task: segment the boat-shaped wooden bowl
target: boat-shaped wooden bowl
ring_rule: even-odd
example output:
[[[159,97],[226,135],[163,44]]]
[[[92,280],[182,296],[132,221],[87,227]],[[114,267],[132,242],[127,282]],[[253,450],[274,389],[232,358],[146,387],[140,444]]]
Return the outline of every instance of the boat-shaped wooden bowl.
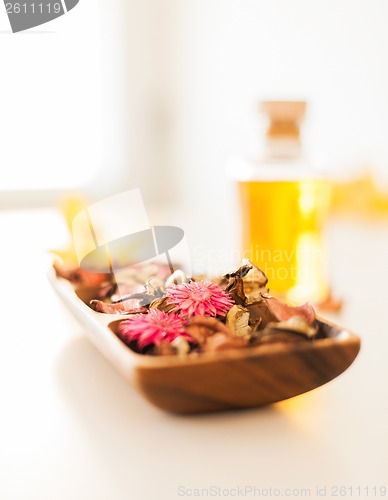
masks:
[[[128,380],[152,403],[163,410],[179,413],[195,413],[255,407],[271,404],[309,391],[331,380],[347,369],[356,357],[360,348],[360,338],[342,328],[322,319],[317,319],[322,338],[303,343],[276,343],[212,353],[189,355],[183,358],[176,356],[154,356],[138,354],[125,345],[115,334],[119,321],[127,316],[105,314],[93,311],[88,305],[89,300],[96,297],[96,289],[78,289],[76,294],[70,282],[56,276],[53,270],[48,276],[56,291],[85,328],[90,339],[100,351],[115,367]]]

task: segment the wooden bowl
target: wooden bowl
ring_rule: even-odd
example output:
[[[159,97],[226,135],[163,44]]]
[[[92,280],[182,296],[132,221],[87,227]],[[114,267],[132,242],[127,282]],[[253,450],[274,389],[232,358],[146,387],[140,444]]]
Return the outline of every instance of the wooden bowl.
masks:
[[[76,294],[71,284],[51,271],[48,278],[56,291],[85,328],[90,339],[119,372],[152,403],[163,410],[186,414],[255,407],[271,404],[309,391],[331,380],[347,369],[356,357],[360,348],[360,338],[350,332],[323,319],[317,319],[322,337],[311,342],[295,343],[276,343],[212,353],[192,354],[183,358],[176,356],[151,356],[136,353],[124,344],[116,335],[118,323],[127,316],[104,314],[93,311],[87,304],[91,298],[96,298],[95,290],[88,288],[78,289]]]

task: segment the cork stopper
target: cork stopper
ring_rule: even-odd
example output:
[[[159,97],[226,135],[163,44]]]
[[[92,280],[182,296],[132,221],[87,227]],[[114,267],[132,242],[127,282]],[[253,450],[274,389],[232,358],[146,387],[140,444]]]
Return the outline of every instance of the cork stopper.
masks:
[[[269,139],[286,138],[295,140],[299,140],[300,134],[300,127],[306,111],[306,101],[262,101],[260,107],[261,111],[268,116],[270,122],[266,134]]]

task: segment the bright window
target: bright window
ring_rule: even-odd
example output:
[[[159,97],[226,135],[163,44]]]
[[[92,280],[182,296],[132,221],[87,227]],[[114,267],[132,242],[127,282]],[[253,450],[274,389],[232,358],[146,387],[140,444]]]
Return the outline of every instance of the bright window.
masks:
[[[100,34],[99,3],[94,0],[81,0],[75,8],[59,18],[30,30],[13,34],[4,8],[0,7],[0,43],[1,65],[0,90],[0,190],[37,190],[74,188],[87,183],[96,176],[101,166],[101,66],[100,57],[101,47]]]

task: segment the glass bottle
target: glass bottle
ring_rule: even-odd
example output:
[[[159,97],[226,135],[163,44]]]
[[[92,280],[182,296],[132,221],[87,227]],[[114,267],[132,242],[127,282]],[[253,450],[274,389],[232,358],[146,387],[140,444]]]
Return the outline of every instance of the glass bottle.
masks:
[[[310,301],[316,303],[324,302],[329,297],[324,231],[330,200],[330,184],[324,177],[311,167],[302,154],[300,132],[300,126],[306,110],[306,103],[302,101],[266,101],[261,103],[261,111],[268,116],[269,122],[262,154],[256,158],[235,159],[232,163],[232,173],[237,182],[239,201],[241,212],[242,254],[263,269],[268,276],[271,293],[283,296],[288,300],[293,302]]]

